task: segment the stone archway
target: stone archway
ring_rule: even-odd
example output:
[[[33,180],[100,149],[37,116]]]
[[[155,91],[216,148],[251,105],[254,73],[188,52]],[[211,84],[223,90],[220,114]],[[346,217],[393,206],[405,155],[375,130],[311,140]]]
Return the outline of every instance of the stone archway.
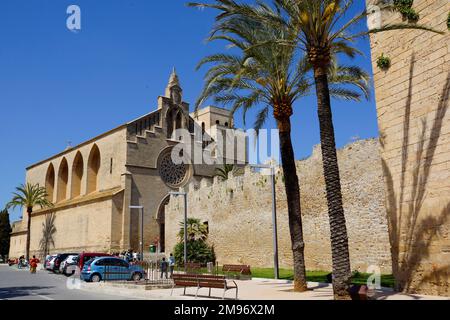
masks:
[[[165,247],[165,208],[168,203],[169,203],[170,199],[170,195],[168,195],[164,197],[159,206],[157,214],[157,221],[159,229],[159,233],[160,249],[161,252],[165,252],[166,248]]]

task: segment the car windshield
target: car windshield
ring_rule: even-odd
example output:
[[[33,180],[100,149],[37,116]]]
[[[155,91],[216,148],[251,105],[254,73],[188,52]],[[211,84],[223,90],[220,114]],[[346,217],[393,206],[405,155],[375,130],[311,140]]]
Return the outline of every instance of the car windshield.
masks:
[[[95,259],[96,258],[93,258],[89,259],[89,260],[85,262],[85,266],[88,266],[92,264],[92,263]]]

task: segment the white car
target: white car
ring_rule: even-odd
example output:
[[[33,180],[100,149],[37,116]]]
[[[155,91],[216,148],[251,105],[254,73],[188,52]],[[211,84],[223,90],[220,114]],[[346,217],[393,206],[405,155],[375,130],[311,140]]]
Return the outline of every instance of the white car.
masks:
[[[48,270],[53,270],[54,266],[55,258],[56,260],[57,255],[52,255],[46,260],[45,269]]]
[[[72,265],[77,263],[78,259],[78,255],[70,255],[60,264],[59,271],[60,273],[64,273],[66,275],[70,275],[72,274],[71,270],[66,270],[68,266]]]

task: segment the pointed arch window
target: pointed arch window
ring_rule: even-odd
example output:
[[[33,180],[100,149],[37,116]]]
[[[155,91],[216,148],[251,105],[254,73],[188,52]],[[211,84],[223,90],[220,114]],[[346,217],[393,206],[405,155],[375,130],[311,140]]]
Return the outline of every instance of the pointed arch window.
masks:
[[[53,202],[54,191],[55,185],[55,172],[53,164],[50,164],[47,171],[45,185],[46,190],[47,194],[47,199],[52,202]]]
[[[87,192],[88,194],[97,191],[98,187],[98,172],[99,174],[101,160],[100,151],[97,145],[94,145],[91,150],[88,161],[87,184]]]
[[[61,201],[66,200],[67,196],[67,189],[69,172],[68,171],[68,164],[66,158],[63,158],[61,161],[58,172],[57,194],[57,202]]]
[[[75,157],[72,168],[72,177],[71,194],[71,198],[73,198],[77,197],[81,195],[81,186],[84,170],[84,163],[83,158],[80,152],[78,152]]]

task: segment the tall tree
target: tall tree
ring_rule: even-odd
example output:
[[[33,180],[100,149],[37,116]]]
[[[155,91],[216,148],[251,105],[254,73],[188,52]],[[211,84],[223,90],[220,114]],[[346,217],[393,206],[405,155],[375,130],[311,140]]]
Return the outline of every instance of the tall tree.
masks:
[[[53,205],[48,199],[48,195],[45,188],[40,186],[39,184],[34,184],[27,183],[26,185],[22,185],[16,188],[16,192],[13,193],[13,197],[11,201],[7,204],[6,209],[20,207],[25,208],[27,213],[27,229],[26,252],[26,258],[29,259],[30,257],[29,253],[30,249],[30,237],[31,219],[33,210],[37,205],[42,209],[52,207]]]
[[[6,261],[6,257],[8,256],[10,247],[10,234],[12,231],[10,223],[9,214],[7,210],[6,209],[0,212],[0,256],[2,257],[3,261]]]
[[[228,174],[234,170],[235,168],[236,167],[232,164],[225,164],[221,167],[219,167],[215,169],[215,176],[221,177],[223,180],[227,180],[228,178]]]
[[[221,31],[226,31],[238,34],[242,32],[232,21],[239,21],[247,19],[258,21],[256,25],[274,30],[270,33],[276,37],[266,37],[244,49],[247,54],[261,47],[268,47],[272,44],[282,48],[291,46],[302,51],[306,54],[309,63],[312,67],[317,99],[323,164],[331,235],[333,271],[333,286],[335,299],[350,299],[348,289],[351,276],[347,232],[342,200],[340,179],[331,109],[331,98],[332,93],[330,71],[334,55],[342,54],[352,58],[361,53],[351,44],[355,39],[365,36],[370,32],[351,32],[351,28],[364,20],[367,15],[366,9],[352,18],[348,18],[350,8],[354,0],[273,0],[271,5],[262,0],[257,1],[256,4],[239,3],[234,0],[217,0],[212,4],[206,4],[196,3],[192,5],[217,9],[222,12],[217,16],[212,38],[219,38],[223,40],[228,40],[235,46],[239,47],[238,43],[226,36],[214,36]],[[372,33],[398,29],[417,29],[434,31],[429,28],[415,24],[396,24],[369,31]],[[289,105],[283,101],[279,106],[272,104],[275,108],[285,111],[281,114],[288,115]],[[302,84],[302,77],[290,83],[293,88]],[[283,29],[283,33],[275,33]],[[285,128],[279,126],[281,132]]]
[[[237,54],[218,54],[206,57],[200,62],[199,67],[205,64],[213,64],[205,76],[206,83],[202,94],[196,104],[197,109],[206,99],[213,97],[215,102],[230,105],[233,114],[239,109],[243,109],[244,119],[247,111],[254,106],[265,105],[258,113],[254,126],[257,131],[262,127],[271,111],[279,129],[280,149],[288,207],[288,215],[294,264],[294,291],[307,291],[306,272],[304,257],[304,247],[300,201],[300,190],[291,137],[291,119],[294,103],[300,98],[308,94],[311,82],[307,77],[310,66],[307,60],[298,55],[292,43],[296,37],[286,27],[273,28],[255,18],[243,15],[228,19],[221,19],[233,10],[234,1],[222,0],[213,5],[194,3],[189,5],[214,8],[223,11],[217,17],[218,22],[214,27],[209,41],[224,40],[239,50]],[[355,84],[367,91],[368,76],[356,68],[340,67],[336,66],[333,70],[333,79]],[[333,93],[338,97],[349,99],[360,99],[360,94],[350,89],[335,87]],[[265,14],[277,15],[270,7],[264,7]],[[284,40],[287,45],[272,42],[276,40]]]
[[[368,13],[365,9],[354,17],[348,18],[354,0],[275,0],[275,4],[280,14],[275,22],[277,25],[280,21],[298,35],[296,41],[297,47],[305,52],[312,66],[316,92],[318,116],[319,121],[323,167],[325,180],[332,248],[333,284],[335,299],[351,299],[348,290],[351,277],[351,272],[346,223],[343,206],[340,178],[331,106],[329,69],[330,69],[333,55],[342,54],[352,59],[361,52],[353,46],[355,40],[368,34],[368,31],[356,32],[351,29],[361,22],[365,22]],[[398,29],[413,29],[432,30],[426,27],[415,24],[397,24],[383,27],[369,32],[379,32]],[[282,11],[286,14],[287,19],[283,19]]]
[[[46,216],[45,222],[42,223],[42,237],[39,244],[40,249],[42,253],[42,256],[45,257],[49,254],[50,248],[55,245],[54,240],[54,235],[57,231],[55,225],[55,214],[53,213]]]

